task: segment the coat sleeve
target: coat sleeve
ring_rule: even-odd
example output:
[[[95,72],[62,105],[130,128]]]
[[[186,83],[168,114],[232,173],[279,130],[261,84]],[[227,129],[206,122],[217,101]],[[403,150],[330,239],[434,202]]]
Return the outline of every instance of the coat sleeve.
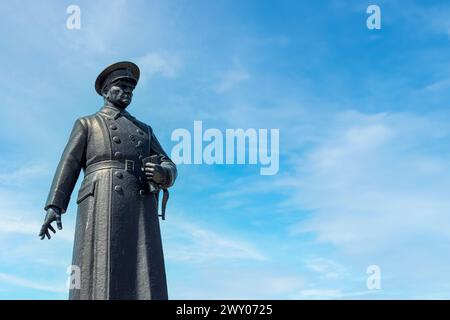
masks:
[[[154,134],[152,129],[150,127],[151,137],[151,146],[150,155],[155,155],[155,154],[159,155],[160,164],[166,172],[167,179],[162,185],[163,188],[167,188],[171,187],[174,183],[176,179],[177,175],[177,170],[176,166],[163,149],[161,145],[158,140]]]
[[[46,211],[50,206],[54,206],[60,209],[62,213],[66,212],[67,207],[73,190],[85,161],[85,155],[87,139],[87,127],[83,124],[81,119],[77,119],[74,125],[68,142],[64,150],[55,173],[49,194],[45,206]]]

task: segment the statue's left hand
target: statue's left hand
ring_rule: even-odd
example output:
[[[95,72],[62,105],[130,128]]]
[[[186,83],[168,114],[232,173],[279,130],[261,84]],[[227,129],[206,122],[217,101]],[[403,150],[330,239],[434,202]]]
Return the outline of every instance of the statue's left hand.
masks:
[[[42,241],[45,237],[46,235],[49,240],[51,237],[49,231],[50,230],[54,233],[56,233],[55,229],[52,227],[51,223],[55,221],[56,221],[58,229],[60,230],[62,229],[61,214],[60,209],[55,207],[51,207],[47,209],[47,213],[42,226],[40,232],[38,236],[40,236]]]
[[[147,178],[147,179],[152,181],[158,184],[164,183],[166,181],[166,177],[167,173],[161,165],[152,163],[151,162],[147,162],[144,167],[144,171]]]

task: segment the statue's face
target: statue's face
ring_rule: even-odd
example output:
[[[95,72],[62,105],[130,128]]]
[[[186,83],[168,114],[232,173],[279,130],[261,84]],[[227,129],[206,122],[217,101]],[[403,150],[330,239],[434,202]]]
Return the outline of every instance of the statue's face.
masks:
[[[134,88],[135,88],[133,84],[125,81],[119,81],[111,86],[108,91],[104,94],[105,99],[114,105],[122,108],[126,108],[131,102]]]

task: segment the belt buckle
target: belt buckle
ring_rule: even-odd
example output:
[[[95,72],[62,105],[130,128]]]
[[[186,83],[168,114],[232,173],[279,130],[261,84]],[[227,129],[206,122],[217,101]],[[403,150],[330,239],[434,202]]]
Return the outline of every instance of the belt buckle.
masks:
[[[125,160],[125,170],[129,172],[134,172],[134,161],[132,160]]]

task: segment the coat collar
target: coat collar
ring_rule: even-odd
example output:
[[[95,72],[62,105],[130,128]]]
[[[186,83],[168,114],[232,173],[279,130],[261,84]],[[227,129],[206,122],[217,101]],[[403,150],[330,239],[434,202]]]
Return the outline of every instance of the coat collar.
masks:
[[[104,114],[109,117],[113,118],[115,120],[121,116],[124,116],[130,119],[135,119],[130,113],[125,110],[120,109],[113,106],[108,105],[104,105],[101,109],[100,112]]]

